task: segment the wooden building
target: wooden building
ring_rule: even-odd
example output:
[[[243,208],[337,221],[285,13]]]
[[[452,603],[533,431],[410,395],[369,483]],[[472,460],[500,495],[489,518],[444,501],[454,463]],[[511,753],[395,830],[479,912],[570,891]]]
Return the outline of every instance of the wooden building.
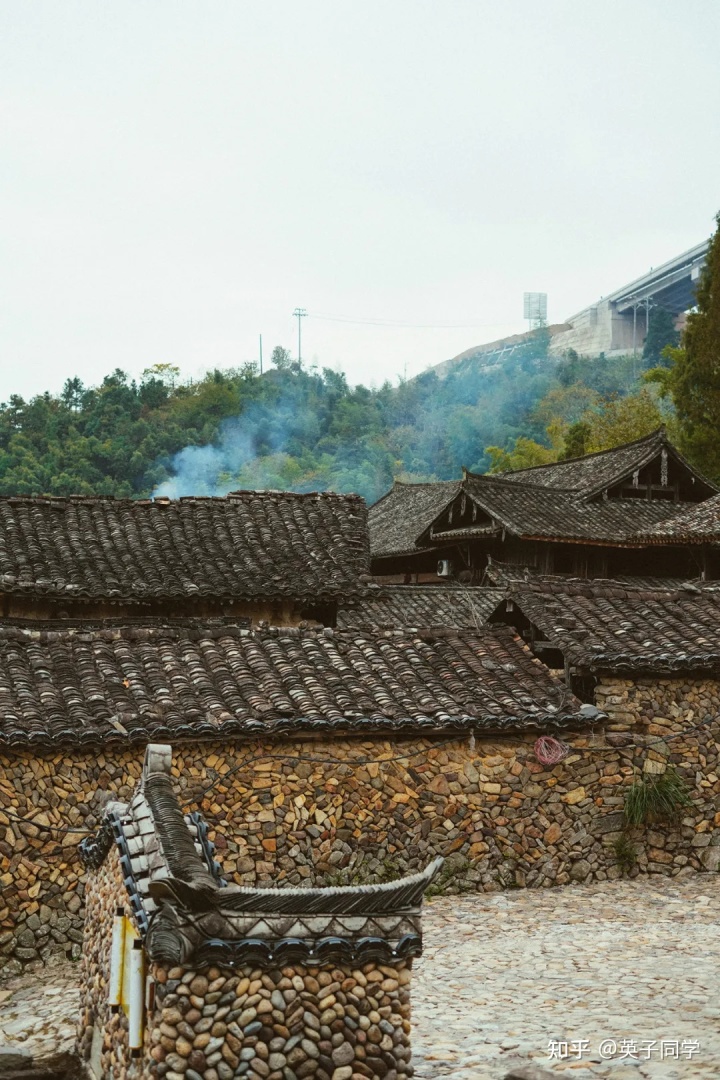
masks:
[[[653,575],[660,577],[713,578],[720,576],[720,548],[706,537],[712,533],[701,504],[713,502],[718,489],[691,467],[661,429],[648,436],[617,448],[573,459],[499,475],[478,475],[464,470],[461,480],[420,484],[399,483],[370,509],[369,520],[373,575],[378,584],[425,583],[452,580],[479,585],[493,561],[524,567],[535,573],[571,574],[583,578]]]

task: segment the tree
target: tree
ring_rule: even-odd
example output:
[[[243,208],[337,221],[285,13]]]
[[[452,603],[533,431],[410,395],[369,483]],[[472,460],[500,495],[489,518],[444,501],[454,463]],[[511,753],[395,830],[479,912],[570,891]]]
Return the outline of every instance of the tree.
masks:
[[[180,368],[168,362],[158,362],[145,369],[142,374],[142,383],[153,382],[161,382],[173,390],[178,383],[180,376]]]
[[[499,473],[551,463],[557,460],[557,450],[543,446],[535,441],[519,436],[510,452],[498,447],[492,446],[486,447],[486,453],[490,459],[491,464],[488,473]]]
[[[717,230],[711,239],[706,261],[697,290],[697,307],[688,316],[680,348],[667,348],[664,355],[671,365],[669,370],[656,369],[649,374],[661,386],[661,393],[670,395],[675,406],[678,421],[680,446],[695,466],[712,479],[720,480],[720,345],[720,214],[717,215]]]
[[[648,330],[644,344],[642,356],[646,367],[655,367],[663,364],[663,352],[666,347],[676,348],[680,340],[680,333],[676,330],[674,316],[668,311],[661,307],[654,307],[649,316]]]
[[[572,458],[582,457],[588,452],[587,448],[591,437],[591,430],[589,424],[582,420],[578,420],[567,429],[564,440],[564,448],[559,457],[559,460],[564,460]]]
[[[271,356],[271,362],[279,371],[289,371],[292,366],[292,358],[289,350],[278,345],[274,347]]]
[[[613,448],[642,437],[672,420],[662,409],[656,395],[646,386],[636,393],[620,398],[607,399],[598,407],[587,410],[575,428],[575,438],[582,436],[583,453],[590,453]],[[579,424],[585,425],[585,430],[578,431]]]
[[[66,406],[73,411],[78,411],[81,405],[84,392],[84,386],[82,382],[78,377],[66,379],[61,395],[61,399]]]

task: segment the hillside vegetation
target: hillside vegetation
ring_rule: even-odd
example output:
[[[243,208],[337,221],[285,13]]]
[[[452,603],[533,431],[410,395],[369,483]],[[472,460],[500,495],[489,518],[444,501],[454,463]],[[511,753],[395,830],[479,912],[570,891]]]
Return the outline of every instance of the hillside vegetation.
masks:
[[[95,387],[84,387],[78,378],[68,378],[59,396],[43,393],[26,402],[16,394],[0,406],[0,495],[111,495],[132,497],[222,494],[239,487],[358,492],[372,503],[397,479],[416,480],[457,478],[463,465],[474,471],[503,471],[600,450],[640,437],[664,422],[692,462],[712,479],[720,480],[720,229],[714,236],[698,291],[698,303],[680,343],[668,313],[654,309],[643,357],[587,358],[571,353],[559,362],[548,357],[548,331],[542,328],[509,355],[488,354],[454,363],[442,378],[432,370],[398,386],[350,387],[344,376],[331,370],[305,370],[281,347],[273,351],[273,367],[261,375],[252,365],[210,373],[199,382],[182,381],[177,367],[155,364],[137,383],[117,369]]]
[[[252,366],[210,373],[198,383],[183,382],[171,365],[156,365],[137,384],[117,369],[96,387],[85,388],[78,379],[69,379],[58,397],[46,392],[26,401],[16,395],[0,407],[0,494],[108,494],[141,498],[159,490],[170,495],[223,493],[239,486],[357,491],[373,502],[390,486],[394,477],[420,480],[458,477],[461,464],[478,472],[552,459],[569,448],[581,452],[652,430],[661,420],[664,411],[648,389],[640,390],[632,359],[590,361],[575,357],[556,363],[548,359],[545,333],[539,330],[534,341],[499,362],[466,360],[441,379],[432,371],[397,386],[351,387],[340,373],[300,369],[281,348],[274,351],[275,366],[260,376]]]

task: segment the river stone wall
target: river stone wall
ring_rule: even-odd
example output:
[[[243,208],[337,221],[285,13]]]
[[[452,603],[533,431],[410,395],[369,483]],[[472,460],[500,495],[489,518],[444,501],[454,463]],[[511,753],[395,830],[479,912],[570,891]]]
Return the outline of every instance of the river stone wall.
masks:
[[[150,965],[154,986],[153,1004],[146,1018],[141,1056],[131,1057],[128,1045],[128,1023],[123,1010],[113,1012],[107,1004],[113,917],[118,906],[130,913],[116,849],[112,848],[99,870],[90,872],[87,893],[87,915],[82,962],[82,997],[78,1035],[78,1053],[97,1080],[131,1080],[147,1076],[176,1080],[226,1080],[247,1075],[248,1080],[300,1080],[311,1076],[321,1080],[350,1080],[354,1077],[412,1077],[410,1038],[410,1000],[411,960],[384,965],[306,967],[298,964],[266,970],[245,966],[233,969],[217,967],[191,968]]]
[[[323,1080],[350,1080],[354,1077],[412,1077],[410,1041],[410,961],[391,966],[367,964],[359,968],[308,968],[296,965],[266,971],[245,967],[232,970],[215,967],[197,970],[155,968],[157,1007],[148,1032],[151,1073],[172,1080],[224,1080],[245,1075],[251,1080],[300,1080],[311,1076]]]
[[[420,870],[438,853],[449,860],[450,886],[490,891],[508,887],[536,887],[620,876],[613,844],[621,830],[624,790],[639,769],[661,771],[672,762],[692,789],[694,806],[679,826],[636,830],[632,836],[638,863],[630,872],[681,873],[685,868],[717,870],[720,859],[718,728],[714,720],[720,713],[720,684],[715,680],[604,681],[597,689],[597,705],[609,713],[608,739],[601,730],[568,736],[573,753],[554,768],[539,764],[532,753],[535,736],[451,741],[444,739],[349,740],[174,745],[173,775],[176,788],[193,807],[199,800],[226,877],[241,884],[326,883],[376,879]],[[11,972],[58,951],[78,956],[82,939],[83,872],[75,849],[83,834],[47,833],[46,825],[95,830],[108,798],[129,799],[140,776],[144,748],[103,754],[63,753],[50,757],[0,756],[0,966]],[[663,737],[699,724],[701,730],[665,741]],[[215,781],[212,791],[203,799],[202,792]]]
[[[88,891],[85,936],[81,964],[81,997],[77,1045],[80,1058],[91,1066],[89,1075],[125,1080],[129,1073],[139,1076],[144,1075],[138,1069],[138,1063],[131,1060],[128,1042],[128,1021],[123,1010],[113,1012],[107,1004],[113,920],[116,908],[124,906],[129,915],[129,907],[117,852],[113,848],[98,871],[93,871],[92,887]]]

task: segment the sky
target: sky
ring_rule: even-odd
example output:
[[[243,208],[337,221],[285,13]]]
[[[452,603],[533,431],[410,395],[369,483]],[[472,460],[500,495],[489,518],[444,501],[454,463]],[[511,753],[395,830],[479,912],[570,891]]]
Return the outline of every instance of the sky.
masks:
[[[212,0],[127,0],[114,4],[91,0],[0,3],[0,399],[58,389],[73,375],[92,385],[118,366],[136,377],[154,363],[176,363],[186,377],[258,359],[261,333],[266,363],[275,344],[297,352],[297,307],[304,308],[302,359],[371,385],[413,375],[477,344],[523,330],[523,291],[547,291],[549,322],[559,321],[710,235],[720,206],[720,7],[715,0],[607,0],[591,5],[571,0],[362,0]]]

